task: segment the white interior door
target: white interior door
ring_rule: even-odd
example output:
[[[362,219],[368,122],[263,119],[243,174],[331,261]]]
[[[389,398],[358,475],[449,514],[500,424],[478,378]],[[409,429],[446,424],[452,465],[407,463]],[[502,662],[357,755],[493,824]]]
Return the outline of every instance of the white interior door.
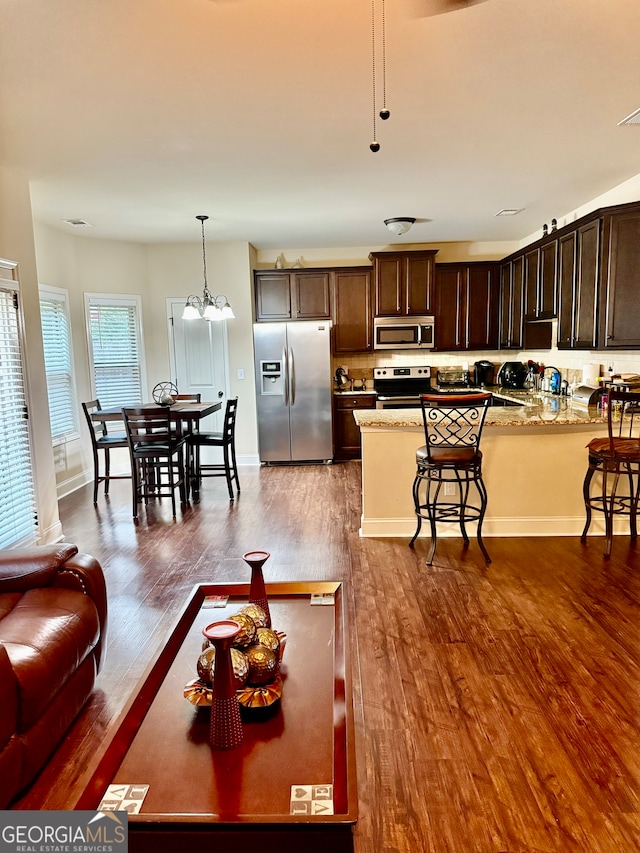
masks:
[[[226,329],[226,322],[211,322],[200,319],[196,320],[181,320],[185,302],[184,298],[169,298],[167,302],[168,321],[172,379],[180,393],[200,393],[202,402],[219,401],[223,404],[220,411],[209,416],[200,423],[200,431],[221,431],[229,385],[228,380],[228,359]]]

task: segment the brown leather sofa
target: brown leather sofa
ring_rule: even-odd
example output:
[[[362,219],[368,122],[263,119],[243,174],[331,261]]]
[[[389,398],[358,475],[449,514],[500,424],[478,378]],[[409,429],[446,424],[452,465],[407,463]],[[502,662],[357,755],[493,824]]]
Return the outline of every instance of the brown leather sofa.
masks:
[[[101,566],[94,557],[79,553],[75,545],[60,544],[51,546],[21,548],[0,551],[0,809],[4,807],[35,778],[90,695],[103,656],[107,618],[106,588]]]

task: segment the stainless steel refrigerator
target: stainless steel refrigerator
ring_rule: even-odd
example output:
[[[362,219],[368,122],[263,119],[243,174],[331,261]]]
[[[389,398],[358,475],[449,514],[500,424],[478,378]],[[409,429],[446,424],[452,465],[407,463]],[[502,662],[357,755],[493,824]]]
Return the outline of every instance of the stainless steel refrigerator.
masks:
[[[259,445],[260,461],[265,462],[299,462],[332,459],[332,393],[330,343],[330,323],[326,321],[304,321],[300,322],[258,323],[253,325]]]

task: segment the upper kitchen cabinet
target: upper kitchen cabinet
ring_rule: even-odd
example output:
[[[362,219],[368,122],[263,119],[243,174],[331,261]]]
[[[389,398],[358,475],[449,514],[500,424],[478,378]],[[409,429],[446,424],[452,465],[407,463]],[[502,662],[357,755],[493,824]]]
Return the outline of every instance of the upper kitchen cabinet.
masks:
[[[333,302],[334,306],[333,349],[335,353],[364,352],[372,350],[371,267],[335,270],[333,274]]]
[[[256,319],[262,321],[331,319],[330,284],[330,270],[301,270],[279,271],[256,271],[254,275]]]
[[[558,240],[558,318],[557,345],[558,349],[595,349],[598,344],[598,296],[601,232],[602,218],[597,218],[565,234]]]
[[[540,246],[524,253],[525,320],[549,320],[557,317],[557,262],[558,242],[555,238]]]
[[[603,254],[601,270],[603,297],[600,301],[600,325],[601,331],[600,348],[640,348],[640,311],[638,307],[640,288],[640,205],[635,209],[606,213],[603,219]]]
[[[519,256],[502,264],[500,274],[501,281],[500,286],[499,338],[500,344],[500,349],[522,349],[524,336],[523,321],[524,256]]]
[[[433,314],[435,303],[434,295],[435,261],[437,250],[371,253],[370,258],[373,266],[374,316],[404,316]]]
[[[450,263],[436,264],[435,309],[435,348],[440,351],[494,349],[498,347],[499,263]]]

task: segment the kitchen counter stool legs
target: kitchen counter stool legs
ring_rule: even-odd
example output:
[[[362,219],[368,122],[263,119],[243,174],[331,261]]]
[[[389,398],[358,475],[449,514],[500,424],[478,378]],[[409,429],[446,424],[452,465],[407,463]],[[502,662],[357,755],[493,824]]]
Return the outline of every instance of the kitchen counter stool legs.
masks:
[[[479,446],[482,429],[491,397],[490,393],[460,394],[446,396],[423,394],[421,400],[426,443],[416,451],[417,470],[413,485],[413,497],[418,526],[409,544],[413,549],[424,519],[429,520],[431,543],[426,565],[431,565],[436,551],[438,522],[458,523],[465,546],[470,542],[465,525],[469,522],[477,522],[477,541],[486,562],[490,563],[491,559],[482,539],[482,527],[487,505],[487,492],[482,477],[482,455]],[[472,483],[477,492],[478,503],[470,503],[470,488]],[[446,486],[453,486],[456,500],[447,500]],[[440,499],[444,487],[444,500]]]

